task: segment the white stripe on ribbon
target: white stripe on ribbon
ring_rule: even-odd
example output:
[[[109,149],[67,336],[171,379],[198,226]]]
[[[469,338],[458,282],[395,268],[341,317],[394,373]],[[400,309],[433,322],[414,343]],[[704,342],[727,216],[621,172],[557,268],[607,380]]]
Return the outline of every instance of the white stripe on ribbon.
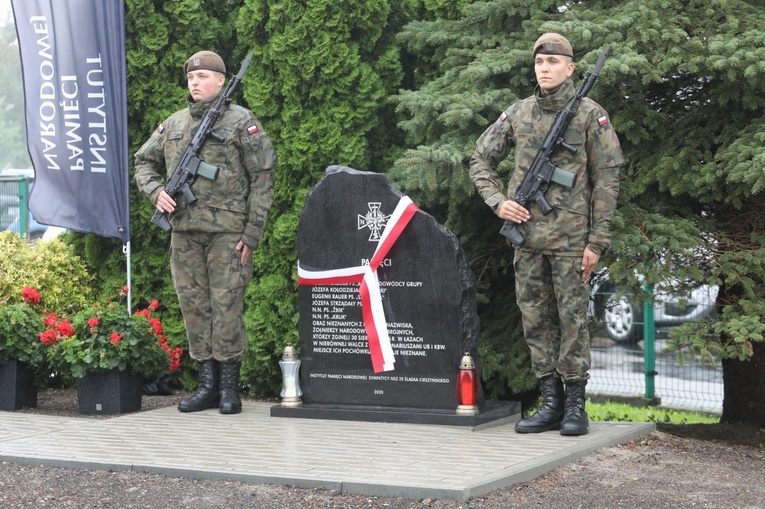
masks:
[[[298,281],[300,285],[342,284],[347,283],[360,283],[359,291],[362,303],[363,320],[368,337],[370,354],[375,373],[393,370],[395,361],[383,309],[377,269],[418,209],[409,197],[404,196],[399,201],[394,211],[387,222],[374,253],[368,265],[320,271],[303,270],[298,260]]]

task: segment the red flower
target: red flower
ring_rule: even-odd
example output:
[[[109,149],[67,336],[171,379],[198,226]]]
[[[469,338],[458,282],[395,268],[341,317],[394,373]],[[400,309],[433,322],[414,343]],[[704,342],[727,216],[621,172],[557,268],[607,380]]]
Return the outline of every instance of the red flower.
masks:
[[[66,320],[61,320],[56,326],[56,331],[63,336],[68,337],[72,337],[75,332],[71,324]]]
[[[181,358],[183,353],[183,349],[177,346],[172,352],[168,352],[170,356],[171,360],[170,371],[176,371],[180,366]]]
[[[88,320],[88,324],[89,328],[93,329],[99,326],[99,321],[97,317],[93,317]]]
[[[172,348],[166,341],[166,336],[162,336],[159,341],[159,344],[161,348],[166,351],[170,359],[170,364],[169,371],[175,371],[180,367],[181,359],[183,353],[183,349],[179,347]]]
[[[39,334],[39,338],[44,345],[50,345],[56,342],[58,338],[56,331],[49,329],[44,332]]]
[[[162,326],[160,320],[156,318],[149,318],[149,321],[152,326],[152,327],[156,336],[160,336],[164,333],[163,332]]]
[[[118,345],[122,338],[123,338],[123,334],[120,334],[116,332],[112,332],[110,340],[112,344],[117,345]]]
[[[55,313],[51,313],[46,316],[44,320],[44,324],[48,327],[55,327],[57,323],[57,317]]]
[[[41,297],[39,293],[36,289],[29,287],[25,287],[22,291],[22,297],[27,304],[32,305],[36,305],[40,303]]]
[[[145,309],[141,310],[136,310],[134,314],[137,315],[144,315],[148,320],[150,316],[150,312],[149,309]]]
[[[148,307],[151,311],[155,311],[159,308],[159,304],[157,300],[153,300],[149,301]]]

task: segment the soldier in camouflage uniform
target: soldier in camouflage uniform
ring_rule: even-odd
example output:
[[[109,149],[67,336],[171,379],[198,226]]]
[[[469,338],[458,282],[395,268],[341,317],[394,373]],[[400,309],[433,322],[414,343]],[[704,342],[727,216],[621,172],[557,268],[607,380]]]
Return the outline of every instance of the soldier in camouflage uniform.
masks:
[[[525,338],[531,353],[532,370],[540,380],[543,402],[536,414],[517,423],[516,432],[533,433],[559,428],[562,435],[580,435],[588,433],[588,419],[584,409],[584,388],[589,378],[590,352],[586,316],[589,300],[589,278],[603,251],[610,243],[610,223],[615,210],[618,191],[618,174],[623,158],[618,139],[605,110],[589,98],[583,99],[564,136],[566,143],[578,149],[575,154],[561,149],[554,155],[553,164],[577,176],[573,188],[551,183],[545,197],[554,210],[543,216],[534,202],[526,209],[511,199],[531,164],[557,114],[577,92],[570,78],[574,71],[573,51],[569,42],[561,35],[550,33],[541,36],[534,45],[533,54],[538,85],[533,96],[512,105],[480,137],[470,163],[471,178],[482,197],[500,218],[514,222],[525,240],[522,247],[515,246],[514,259],[516,300],[521,311]],[[515,168],[505,193],[496,168],[515,146]]]
[[[252,276],[252,254],[263,235],[273,197],[273,171],[278,161],[269,138],[251,111],[236,105],[226,106],[213,131],[221,138],[209,137],[200,154],[203,161],[220,169],[216,180],[198,178],[191,188],[198,201],[188,206],[182,194],[173,199],[165,192],[165,180],[172,174],[205,113],[217,102],[222,91],[226,71],[222,59],[214,52],[202,51],[189,58],[184,65],[189,91],[187,106],[164,121],[135,155],[135,179],[140,190],[159,211],[167,212],[172,226],[170,258],[172,276],[186,328],[191,357],[200,363],[198,389],[189,399],[181,401],[178,408],[183,412],[198,411],[218,406],[222,414],[240,413],[239,372],[247,344],[242,313],[245,289]]]

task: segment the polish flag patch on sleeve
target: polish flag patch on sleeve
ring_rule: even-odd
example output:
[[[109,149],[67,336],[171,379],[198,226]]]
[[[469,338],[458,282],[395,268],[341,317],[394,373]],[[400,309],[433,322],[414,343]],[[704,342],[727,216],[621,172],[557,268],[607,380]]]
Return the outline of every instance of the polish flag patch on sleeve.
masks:
[[[606,115],[604,115],[600,117],[599,116],[598,121],[599,125],[602,126],[606,125],[608,123],[608,119]]]
[[[502,123],[503,122],[508,118],[508,116],[506,112],[504,112],[500,115],[499,119]]]
[[[162,134],[164,130],[164,126],[161,123],[157,125],[156,131],[160,134]]]
[[[247,128],[248,133],[251,135],[252,135],[258,132],[258,128],[257,125],[253,124]]]

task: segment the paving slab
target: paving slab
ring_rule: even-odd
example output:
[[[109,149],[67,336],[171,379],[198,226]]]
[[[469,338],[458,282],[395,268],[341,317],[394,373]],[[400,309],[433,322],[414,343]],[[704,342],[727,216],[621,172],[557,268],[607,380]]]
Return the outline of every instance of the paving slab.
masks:
[[[171,476],[215,479],[324,488],[348,493],[409,498],[415,500],[445,498],[463,500],[534,478],[603,447],[627,442],[656,429],[653,423],[591,422],[589,435],[565,438],[555,431],[538,434],[516,434],[512,422],[475,430],[452,426],[270,417],[271,403],[243,402],[242,414],[221,416],[215,409],[196,413],[181,413],[172,407],[102,419],[60,417],[0,411],[0,461],[74,468],[123,470],[158,473]]]

